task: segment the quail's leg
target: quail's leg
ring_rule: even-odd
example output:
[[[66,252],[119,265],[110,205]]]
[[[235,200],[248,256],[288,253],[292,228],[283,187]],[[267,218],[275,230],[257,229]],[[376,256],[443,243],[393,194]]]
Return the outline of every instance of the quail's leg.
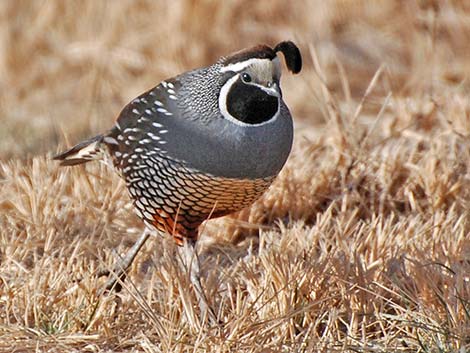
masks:
[[[186,265],[189,272],[190,280],[193,286],[198,302],[202,316],[207,315],[210,322],[215,324],[219,324],[217,317],[207,301],[207,298],[203,289],[200,279],[200,264],[197,252],[195,247],[196,245],[196,241],[186,239],[182,248],[183,253],[183,257]]]
[[[109,277],[104,287],[103,288],[102,292],[109,292],[113,290],[120,292],[122,288],[121,282],[125,280],[126,276],[126,272],[133,262],[138,253],[149,237],[151,233],[148,228],[145,228],[142,234],[132,247],[126,254],[123,258],[120,258],[112,271],[107,270],[103,271],[98,275],[102,276],[106,275]]]

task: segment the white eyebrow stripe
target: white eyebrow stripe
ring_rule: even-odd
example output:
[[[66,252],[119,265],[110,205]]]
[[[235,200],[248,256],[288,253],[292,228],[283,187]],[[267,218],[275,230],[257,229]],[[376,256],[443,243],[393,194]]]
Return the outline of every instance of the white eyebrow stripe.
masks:
[[[261,63],[267,61],[272,61],[269,59],[265,59],[253,58],[251,59],[236,63],[225,66],[220,69],[220,72],[225,72],[230,71],[239,72],[246,68],[247,67],[255,63]]]

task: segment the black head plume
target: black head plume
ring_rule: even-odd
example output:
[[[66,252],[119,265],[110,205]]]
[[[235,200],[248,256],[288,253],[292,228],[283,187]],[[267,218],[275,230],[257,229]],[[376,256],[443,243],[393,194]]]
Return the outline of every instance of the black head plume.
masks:
[[[265,45],[260,45],[239,51],[227,57],[221,58],[223,65],[229,65],[245,61],[256,58],[263,59],[268,59],[272,60],[276,57],[278,52],[282,52],[285,58],[287,67],[292,73],[296,74],[300,72],[302,67],[302,60],[300,51],[294,43],[290,41],[282,41],[273,48]]]
[[[293,42],[289,41],[284,41],[277,44],[274,49],[275,52],[282,52],[285,58],[286,63],[287,67],[292,73],[296,74],[300,72],[302,67],[302,61],[301,54],[299,49]]]

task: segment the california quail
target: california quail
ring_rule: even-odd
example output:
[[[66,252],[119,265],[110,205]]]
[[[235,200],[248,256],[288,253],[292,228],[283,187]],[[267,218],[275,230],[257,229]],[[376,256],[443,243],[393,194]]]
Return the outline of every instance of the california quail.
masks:
[[[283,167],[291,150],[293,135],[292,117],[282,98],[280,87],[281,66],[276,52],[283,52],[289,71],[300,73],[302,63],[299,49],[291,41],[284,41],[272,48],[264,45],[259,45],[220,59],[213,65],[187,72],[163,82],[136,98],[123,109],[114,125],[109,131],[81,143],[54,158],[61,161],[61,165],[70,166],[101,158],[104,153],[110,155],[114,165],[125,180],[137,213],[147,226],[172,235],[180,246],[186,238],[193,243],[197,238],[199,225],[207,219],[218,217],[240,210],[250,205],[263,194]]]

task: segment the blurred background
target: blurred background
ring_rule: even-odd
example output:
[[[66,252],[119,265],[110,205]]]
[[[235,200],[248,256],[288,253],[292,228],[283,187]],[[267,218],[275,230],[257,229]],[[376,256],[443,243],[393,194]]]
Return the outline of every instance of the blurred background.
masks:
[[[291,76],[286,72],[283,77],[283,91],[298,126],[322,126],[329,119],[321,89],[325,86],[340,104],[336,107],[344,116],[353,115],[375,73],[381,68],[380,80],[365,100],[361,115],[374,117],[380,109],[387,94],[392,91],[395,98],[427,96],[438,99],[443,89],[468,101],[470,61],[470,3],[466,1],[346,0],[248,1],[185,0],[177,1],[137,0],[107,1],[84,0],[80,1],[6,1],[0,3],[0,159],[23,158],[34,155],[56,152],[59,145],[71,144],[110,127],[124,105],[134,97],[165,79],[190,69],[211,64],[221,56],[260,43],[274,45],[282,40],[291,39],[299,45],[304,57],[304,69],[300,76]]]

